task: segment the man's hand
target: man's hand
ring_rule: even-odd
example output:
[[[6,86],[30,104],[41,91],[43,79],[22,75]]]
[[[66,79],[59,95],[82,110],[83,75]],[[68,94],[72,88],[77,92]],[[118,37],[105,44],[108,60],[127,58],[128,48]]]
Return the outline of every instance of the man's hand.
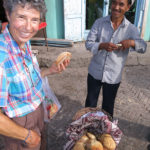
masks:
[[[70,61],[71,60],[64,60],[63,62],[58,65],[57,66],[55,62],[51,65],[52,66],[41,71],[41,76],[44,77],[51,74],[60,73],[65,70],[68,65],[69,65]]]
[[[68,60],[69,59],[65,60],[61,63],[59,63],[61,64],[56,67],[58,67],[58,71],[61,72],[66,69],[66,68],[69,64],[70,63],[70,59]]]
[[[27,144],[29,148],[37,147],[40,143],[41,142],[41,138],[35,131],[31,130],[30,129],[30,134],[26,141]]]
[[[58,65],[56,65],[55,61],[49,69],[49,74],[60,73],[65,70],[68,65],[69,65],[70,61],[71,60],[64,60],[63,62]]]
[[[109,52],[111,52],[118,49],[118,46],[115,44],[110,42],[108,43],[101,43],[99,46],[99,50],[104,49]]]
[[[131,47],[135,47],[135,43],[134,40],[124,40],[119,43],[122,44],[122,46],[117,49],[119,50],[123,50],[127,49]]]
[[[41,136],[40,138],[39,134],[32,130],[31,129],[29,134],[29,130],[17,124],[12,120],[5,115],[0,112],[0,134],[4,135],[5,136],[17,139],[24,141],[24,139],[27,144],[27,146],[31,147],[35,147],[39,145],[41,140]]]

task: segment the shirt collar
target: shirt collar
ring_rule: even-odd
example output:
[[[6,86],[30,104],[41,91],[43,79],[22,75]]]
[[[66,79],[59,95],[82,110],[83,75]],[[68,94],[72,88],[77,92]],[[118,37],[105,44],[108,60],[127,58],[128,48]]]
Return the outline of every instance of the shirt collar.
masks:
[[[11,47],[7,49],[11,52],[9,53],[17,54],[21,54],[21,51],[17,43],[13,38],[10,33],[8,29],[9,27],[9,25],[7,25],[3,32],[4,37],[6,41],[8,44],[9,47]],[[29,41],[25,43],[29,48]]]
[[[120,26],[121,27],[126,27],[124,26],[129,25],[129,21],[127,20],[125,16],[124,17],[124,18]],[[110,15],[106,17],[106,21],[109,22],[111,22],[111,15]]]

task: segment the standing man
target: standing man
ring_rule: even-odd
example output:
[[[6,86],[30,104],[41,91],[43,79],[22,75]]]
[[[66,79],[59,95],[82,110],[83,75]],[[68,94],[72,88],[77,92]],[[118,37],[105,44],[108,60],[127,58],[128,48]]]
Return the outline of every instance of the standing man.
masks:
[[[101,87],[102,87],[103,100],[102,105],[102,109],[109,113],[113,118],[113,114],[115,99],[121,80],[122,73],[124,65],[126,61],[129,51],[135,51],[143,54],[146,50],[147,45],[140,37],[140,35],[136,27],[132,24],[125,18],[125,14],[130,8],[134,1],[132,0],[112,0],[111,7],[111,14],[112,15],[97,19],[91,29],[86,42],[86,48],[93,53],[93,57],[89,66],[88,73],[87,85],[88,91],[86,100],[85,107],[96,107]]]
[[[45,16],[46,8],[44,0],[3,0],[5,11],[9,22],[2,34],[0,34],[0,99],[0,134],[4,136],[5,143],[5,150],[40,150],[41,144],[41,140],[44,124],[44,111],[42,105],[45,95],[42,86],[42,77],[52,74],[61,72],[69,65],[69,61],[64,60],[61,64],[57,66],[54,62],[51,67],[47,68],[44,70],[40,70],[36,57],[32,53],[30,39],[38,32],[41,21]]]

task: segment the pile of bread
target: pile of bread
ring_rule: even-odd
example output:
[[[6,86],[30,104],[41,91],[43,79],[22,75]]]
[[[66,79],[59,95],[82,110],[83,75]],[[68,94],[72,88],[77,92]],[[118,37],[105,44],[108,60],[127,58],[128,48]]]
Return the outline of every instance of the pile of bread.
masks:
[[[103,134],[96,138],[95,135],[92,134],[88,132],[80,138],[75,144],[73,148],[73,150],[115,150],[116,148],[116,144],[111,135],[109,134]]]

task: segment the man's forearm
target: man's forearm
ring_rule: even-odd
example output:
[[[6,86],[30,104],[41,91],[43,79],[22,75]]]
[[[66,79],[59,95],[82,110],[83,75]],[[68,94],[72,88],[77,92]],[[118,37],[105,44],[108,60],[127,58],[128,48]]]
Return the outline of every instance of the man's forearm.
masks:
[[[41,70],[41,77],[43,78],[48,75],[49,75],[49,69],[47,68],[45,68]]]
[[[103,43],[100,43],[98,49],[98,50],[102,50],[103,48]]]
[[[102,50],[107,49],[107,45],[110,43],[100,43],[99,45],[99,49],[97,50]]]
[[[135,41],[134,40],[130,40],[130,43],[131,47],[135,48]]]
[[[5,115],[0,112],[0,134],[10,137],[22,140],[24,140],[28,134],[28,130],[18,125]]]

